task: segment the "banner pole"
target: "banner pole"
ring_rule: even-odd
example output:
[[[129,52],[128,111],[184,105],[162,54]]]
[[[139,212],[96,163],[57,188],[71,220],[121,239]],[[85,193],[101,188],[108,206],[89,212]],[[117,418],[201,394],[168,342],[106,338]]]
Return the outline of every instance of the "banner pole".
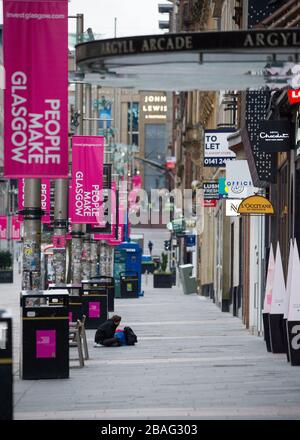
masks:
[[[72,276],[72,283],[75,284],[81,283],[82,265],[81,257],[82,255],[82,237],[83,233],[81,224],[72,224],[72,271],[71,269]],[[83,135],[83,84],[76,83],[75,88],[75,101],[76,111],[79,115],[78,119],[79,123],[76,132],[77,135]],[[77,14],[76,19],[76,37],[78,42],[79,42],[84,32],[84,14]],[[76,64],[76,70],[80,69]]]
[[[24,198],[24,209],[23,213],[24,217],[24,232],[23,255],[22,287],[23,290],[37,290],[41,289],[41,219],[42,215],[41,206],[41,179],[25,179]]]
[[[66,237],[68,221],[67,211],[68,189],[68,179],[55,179],[55,196],[54,219],[54,236],[61,237],[63,243],[61,248],[54,248],[53,253],[54,279],[55,284],[66,284]]]

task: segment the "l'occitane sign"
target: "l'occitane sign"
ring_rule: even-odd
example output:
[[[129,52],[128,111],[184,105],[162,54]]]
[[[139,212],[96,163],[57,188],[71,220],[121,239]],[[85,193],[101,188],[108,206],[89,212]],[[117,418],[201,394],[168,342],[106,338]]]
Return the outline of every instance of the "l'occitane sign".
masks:
[[[257,195],[253,195],[243,200],[240,205],[238,209],[238,213],[241,214],[258,214],[262,215],[269,214],[274,214],[274,209],[272,204],[269,200],[262,196]]]

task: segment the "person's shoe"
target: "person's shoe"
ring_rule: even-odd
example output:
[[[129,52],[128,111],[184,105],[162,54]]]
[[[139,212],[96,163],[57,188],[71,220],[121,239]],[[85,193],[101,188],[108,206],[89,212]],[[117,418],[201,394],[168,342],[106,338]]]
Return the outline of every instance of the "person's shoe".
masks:
[[[100,344],[95,342],[94,345],[94,347],[100,347],[103,345]]]

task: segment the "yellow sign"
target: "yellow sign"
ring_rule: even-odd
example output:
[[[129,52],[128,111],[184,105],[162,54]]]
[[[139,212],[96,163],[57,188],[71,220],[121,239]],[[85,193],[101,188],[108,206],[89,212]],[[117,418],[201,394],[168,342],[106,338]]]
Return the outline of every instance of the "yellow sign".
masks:
[[[272,204],[269,200],[262,196],[257,195],[253,195],[243,200],[239,206],[238,211],[239,214],[246,214],[251,215],[249,214],[267,215],[274,214],[274,208]]]

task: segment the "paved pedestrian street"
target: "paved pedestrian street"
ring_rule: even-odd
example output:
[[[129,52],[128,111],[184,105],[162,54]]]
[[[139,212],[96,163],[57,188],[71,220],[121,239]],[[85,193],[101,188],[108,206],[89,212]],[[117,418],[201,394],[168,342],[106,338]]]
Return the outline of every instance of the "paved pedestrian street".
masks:
[[[263,339],[249,334],[239,319],[221,311],[209,299],[195,295],[184,295],[179,287],[168,289],[153,289],[150,275],[145,286],[144,280],[145,296],[138,299],[116,299],[115,312],[124,317],[120,326],[130,325],[138,336],[138,344],[132,347],[108,348],[93,348],[94,330],[87,331],[91,359],[86,361],[84,369],[71,368],[70,379],[26,381],[19,379],[17,359],[18,349],[18,291],[16,287],[1,288],[6,305],[10,304],[15,316],[14,335],[15,347],[14,419],[220,419],[300,419],[300,368],[288,365],[285,355],[267,353]]]

